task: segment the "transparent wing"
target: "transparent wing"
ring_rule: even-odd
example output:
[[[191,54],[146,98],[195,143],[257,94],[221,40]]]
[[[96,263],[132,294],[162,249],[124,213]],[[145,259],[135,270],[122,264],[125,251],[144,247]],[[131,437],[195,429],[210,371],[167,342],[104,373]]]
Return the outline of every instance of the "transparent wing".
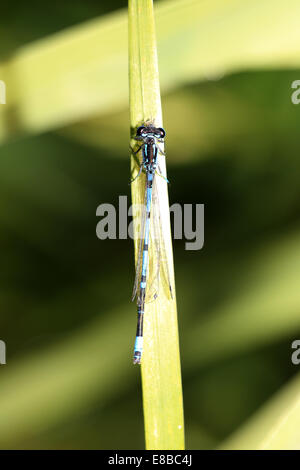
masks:
[[[149,270],[147,287],[146,292],[146,302],[150,302],[156,299],[159,294],[160,288],[163,287],[168,298],[172,299],[173,297],[170,272],[168,264],[168,260],[164,242],[161,222],[162,218],[157,186],[156,179],[159,176],[155,176],[153,183],[151,220],[151,228],[150,237],[152,246],[151,253],[152,255],[149,264]]]
[[[139,295],[141,275],[142,265],[142,261],[143,247],[145,227],[146,213],[146,201],[147,193],[146,195],[147,189],[145,184],[145,188],[144,201],[141,216],[141,224],[139,237],[138,244],[139,242],[138,255],[136,267],[135,279],[134,284],[132,296],[132,301],[134,301],[136,297],[139,304]]]
[[[158,221],[155,201],[157,200],[157,189],[155,183],[155,177],[154,175],[152,190],[152,203],[151,207],[150,228],[149,258],[147,277],[147,282],[145,303],[153,302],[157,297],[159,293],[160,275],[161,255],[159,238],[160,236],[160,229]]]
[[[154,204],[156,208],[155,214],[158,220],[157,224],[159,227],[159,237],[160,249],[161,271],[161,283],[165,288],[165,294],[169,299],[173,299],[172,282],[171,280],[170,267],[168,263],[168,258],[166,249],[164,241],[162,226],[162,209],[158,194],[157,187],[154,192],[155,196],[154,197]]]

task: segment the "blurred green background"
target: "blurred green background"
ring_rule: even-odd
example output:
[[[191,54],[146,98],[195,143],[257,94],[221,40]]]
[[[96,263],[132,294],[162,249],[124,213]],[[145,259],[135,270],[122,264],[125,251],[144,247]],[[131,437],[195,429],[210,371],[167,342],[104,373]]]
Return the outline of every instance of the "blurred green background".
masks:
[[[96,208],[101,202],[117,204],[119,195],[130,196],[128,143],[129,131],[128,109],[122,104],[111,111],[73,119],[73,123],[40,133],[18,132],[2,141],[0,164],[0,302],[1,306],[0,337],[7,344],[7,364],[0,367],[0,448],[135,449],[144,448],[142,409],[139,369],[131,364],[136,315],[135,307],[130,301],[134,276],[133,245],[131,240],[97,240],[96,235]],[[300,77],[300,69],[256,70],[208,76],[206,80],[193,80],[165,91],[162,96],[167,152],[170,203],[205,203],[205,247],[199,251],[185,251],[184,240],[173,242],[180,335],[187,448],[201,449],[217,447],[288,383],[298,368],[291,363],[291,342],[300,336],[299,254],[300,250],[300,185],[299,138],[300,108],[291,103],[291,83]],[[0,29],[0,62],[11,61],[20,47],[126,6],[124,1],[79,1],[39,3],[29,0],[25,4],[11,2],[1,6]],[[7,79],[8,95],[11,82]]]

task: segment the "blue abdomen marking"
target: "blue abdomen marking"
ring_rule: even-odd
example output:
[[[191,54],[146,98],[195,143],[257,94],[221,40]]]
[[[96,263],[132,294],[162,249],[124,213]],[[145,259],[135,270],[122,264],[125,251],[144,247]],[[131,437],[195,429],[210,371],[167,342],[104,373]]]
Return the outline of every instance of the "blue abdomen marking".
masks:
[[[143,348],[143,336],[136,336],[135,344],[134,347],[134,351],[137,352],[141,352],[142,354]]]

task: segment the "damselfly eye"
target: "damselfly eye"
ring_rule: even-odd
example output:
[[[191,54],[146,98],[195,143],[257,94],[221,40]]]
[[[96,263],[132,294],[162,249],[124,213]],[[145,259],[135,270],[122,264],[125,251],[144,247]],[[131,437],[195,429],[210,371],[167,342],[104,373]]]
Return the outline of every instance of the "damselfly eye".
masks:
[[[139,127],[138,128],[136,134],[137,136],[141,136],[143,131],[144,131],[145,127],[146,126],[141,126]]]
[[[158,131],[160,138],[164,138],[166,134],[164,129],[162,128],[158,128]]]

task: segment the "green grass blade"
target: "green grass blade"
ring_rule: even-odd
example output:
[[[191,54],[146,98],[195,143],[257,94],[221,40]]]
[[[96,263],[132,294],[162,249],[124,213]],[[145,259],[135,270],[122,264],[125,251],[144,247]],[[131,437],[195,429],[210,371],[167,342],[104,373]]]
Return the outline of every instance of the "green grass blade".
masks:
[[[142,382],[146,445],[147,449],[184,449],[183,409],[180,364],[176,304],[174,287],[174,300],[170,300],[164,293],[167,286],[163,286],[157,301],[145,305],[144,338],[144,351],[142,361]],[[130,90],[130,120],[132,132],[143,122],[153,120],[156,126],[162,126],[162,118],[156,46],[152,0],[129,0],[129,68]],[[167,251],[168,262],[169,266],[173,266],[171,237],[170,230],[167,185],[162,179],[158,184],[165,224],[162,229],[162,234]],[[132,186],[132,199],[134,204],[142,204],[144,192],[144,179],[138,178]],[[137,171],[137,165],[133,157],[132,164],[133,176]],[[150,260],[154,254],[150,242],[149,251]],[[172,271],[172,285],[174,286],[174,276]],[[135,146],[136,142],[132,140],[130,145]]]
[[[186,367],[193,367],[207,364],[242,352],[256,349],[264,345],[271,344],[284,338],[293,338],[299,329],[300,323],[299,309],[300,305],[300,295],[298,277],[300,258],[300,237],[299,230],[280,237],[273,242],[268,242],[257,250],[256,256],[247,262],[248,272],[240,275],[243,280],[237,292],[225,303],[218,307],[205,319],[195,324],[189,334],[189,341],[186,341],[185,358],[187,356]]]
[[[51,36],[22,48],[5,64],[0,64],[0,79],[5,81],[7,86],[7,104],[0,107],[0,142],[15,134],[28,133],[38,133],[51,129],[56,129],[98,114],[106,114],[126,109],[128,98],[127,75],[127,22],[125,10],[121,10]],[[220,0],[203,1],[195,0],[172,0],[158,3],[156,9],[162,92],[193,82],[244,70],[297,68],[300,64],[299,48],[300,32],[298,21],[300,6],[298,0],[284,2],[273,0],[252,1]]]
[[[20,447],[28,439],[34,439],[40,434],[65,423],[95,404],[104,408],[113,397],[118,396],[120,381],[123,390],[132,383],[133,371],[124,352],[128,350],[128,338],[130,334],[130,324],[128,325],[128,311],[121,307],[107,313],[106,320],[101,318],[92,321],[84,327],[71,332],[68,336],[44,348],[27,355],[15,362],[12,358],[9,366],[1,368],[1,377],[0,398],[2,405],[0,409],[0,449]],[[65,291],[63,296],[54,300],[50,305],[36,307],[40,314],[51,317],[51,310],[61,310],[62,315],[73,301],[87,305],[88,295],[79,293],[74,301],[74,291],[69,297]],[[89,292],[91,303],[96,299],[100,302],[98,286],[86,286]],[[119,348],[110,348],[114,340],[118,344]],[[102,447],[101,436],[98,445]]]
[[[300,374],[297,374],[295,378],[281,390],[259,411],[243,426],[237,431],[227,440],[221,446],[222,449],[247,450],[245,449],[256,450],[295,450],[299,449],[300,435],[299,423],[300,421]]]
[[[0,398],[2,405],[0,412],[0,447],[5,449],[9,445],[14,445],[29,435],[34,437],[48,429],[54,428],[96,401],[104,408],[110,399],[131,385],[136,371],[128,360],[130,345],[129,337],[134,334],[134,307],[126,304],[106,313],[106,320],[100,319],[73,333],[62,343],[54,343],[32,355],[26,355],[22,361],[1,368]],[[213,362],[267,345],[286,339],[288,347],[292,339],[296,339],[300,326],[299,310],[300,306],[300,294],[298,284],[300,241],[299,232],[280,239],[273,246],[263,250],[266,254],[257,253],[257,257],[253,261],[252,271],[255,275],[254,284],[249,285],[249,278],[244,279],[245,288],[237,302],[211,312],[211,319],[204,323],[199,321],[185,327],[185,371],[189,367],[191,375]],[[96,280],[92,286],[84,285],[74,299],[74,291],[65,293],[50,304],[31,307],[44,317],[50,319],[52,311],[59,311],[62,315],[74,305],[78,305],[83,309],[90,309],[93,305],[101,303],[100,281]],[[240,444],[242,437],[237,434],[228,443],[229,448]],[[119,345],[109,355],[105,354],[114,341]],[[189,342],[197,344],[196,348],[189,348]],[[287,347],[287,360],[289,360],[289,351]],[[287,401],[287,411],[291,407]],[[251,297],[258,299],[251,302]]]

